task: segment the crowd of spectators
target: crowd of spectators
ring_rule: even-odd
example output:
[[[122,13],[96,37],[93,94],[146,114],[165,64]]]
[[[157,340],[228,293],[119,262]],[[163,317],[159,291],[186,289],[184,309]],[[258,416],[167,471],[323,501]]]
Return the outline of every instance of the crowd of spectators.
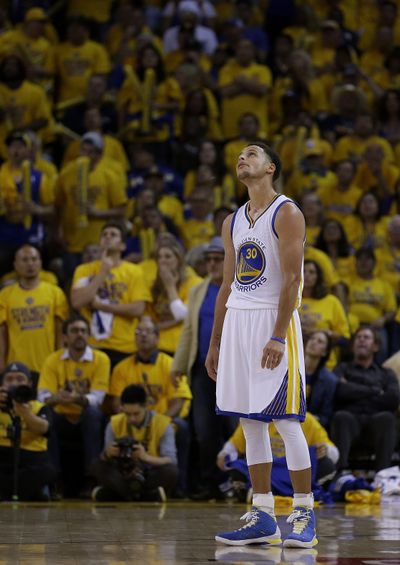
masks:
[[[0,497],[10,497],[12,460],[9,427],[17,415],[22,422],[21,452],[31,452],[20,460],[21,493],[27,498],[48,496],[47,488],[65,479],[65,456],[82,460],[80,488],[86,495],[97,483],[96,499],[163,499],[166,494],[204,499],[223,496],[220,486],[227,478],[226,456],[245,452],[235,418],[216,418],[213,410],[215,387],[204,370],[216,296],[222,277],[223,249],[219,236],[224,219],[247,199],[245,188],[236,179],[235,166],[239,152],[251,141],[266,141],[281,155],[283,172],[275,187],[297,201],[305,214],[307,228],[301,320],[305,343],[308,406],[313,418],[306,420],[305,429],[316,430],[320,469],[348,470],[356,446],[366,448],[368,463],[377,470],[389,466],[396,456],[399,401],[400,353],[400,0],[214,0],[92,0],[38,1],[0,2],[0,371],[0,450],[5,453],[0,470]],[[14,395],[15,385],[31,386],[34,400],[21,404]],[[24,487],[25,478],[43,463],[45,471],[30,490]]]

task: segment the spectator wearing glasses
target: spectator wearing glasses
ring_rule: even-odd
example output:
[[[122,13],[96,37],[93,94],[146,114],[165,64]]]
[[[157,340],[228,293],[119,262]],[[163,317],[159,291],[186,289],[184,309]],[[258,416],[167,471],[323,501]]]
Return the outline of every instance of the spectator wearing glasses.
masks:
[[[235,429],[237,424],[237,419],[232,417],[217,417],[215,413],[215,382],[209,378],[204,365],[209,345],[214,316],[216,298],[222,281],[223,272],[224,250],[221,237],[215,237],[211,241],[206,252],[206,256],[208,276],[204,281],[192,289],[189,298],[188,312],[177,350],[174,357],[171,376],[174,382],[179,381],[185,373],[190,376],[193,397],[192,404],[192,418],[194,430],[199,449],[201,475],[200,480],[201,488],[195,496],[199,499],[208,499],[221,496],[217,487],[220,480],[220,474],[215,462],[219,451]]]

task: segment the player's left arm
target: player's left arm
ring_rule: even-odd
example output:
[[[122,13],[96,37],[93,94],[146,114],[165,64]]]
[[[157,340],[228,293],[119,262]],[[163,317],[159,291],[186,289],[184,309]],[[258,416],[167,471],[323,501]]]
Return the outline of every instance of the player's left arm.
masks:
[[[277,318],[272,336],[286,341],[287,330],[295,308],[302,275],[302,264],[304,251],[305,223],[303,213],[293,204],[289,203],[281,206],[277,215],[274,227],[278,237],[280,261],[282,276],[282,286],[279,301]],[[285,350],[285,345],[275,340],[269,340],[264,349],[261,363],[262,367],[273,369],[277,367],[281,361]]]

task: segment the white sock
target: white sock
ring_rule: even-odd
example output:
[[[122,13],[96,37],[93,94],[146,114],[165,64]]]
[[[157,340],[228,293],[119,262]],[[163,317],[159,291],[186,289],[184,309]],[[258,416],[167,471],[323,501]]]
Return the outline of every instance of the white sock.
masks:
[[[314,508],[314,499],[313,494],[312,492],[308,494],[304,493],[294,493],[293,500],[293,507],[301,506],[306,507],[312,509]]]
[[[253,505],[265,512],[273,516],[274,516],[274,498],[271,491],[268,493],[253,493]]]

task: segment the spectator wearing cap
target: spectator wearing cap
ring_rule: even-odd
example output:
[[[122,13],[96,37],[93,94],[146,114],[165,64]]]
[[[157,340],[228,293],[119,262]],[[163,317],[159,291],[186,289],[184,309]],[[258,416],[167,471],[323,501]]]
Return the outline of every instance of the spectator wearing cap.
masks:
[[[25,14],[22,26],[15,29],[4,34],[1,39],[1,43],[21,53],[27,66],[27,70],[29,79],[39,84],[46,90],[48,94],[52,94],[53,81],[55,70],[54,48],[45,36],[45,24],[48,18],[44,10],[38,6],[27,10]]]
[[[239,135],[238,122],[242,114],[250,109],[257,117],[259,121],[259,136],[265,139],[268,135],[268,103],[267,96],[272,83],[272,74],[268,67],[257,63],[255,53],[255,48],[252,42],[247,39],[241,39],[237,44],[234,58],[230,59],[220,70],[218,84],[219,93],[221,97],[222,121],[222,127],[224,135],[227,139],[231,139]]]
[[[64,258],[65,273],[71,274],[74,268],[79,264],[82,251],[87,244],[99,242],[102,227],[106,221],[121,219],[124,215],[127,201],[125,189],[121,176],[112,171],[107,161],[102,158],[104,145],[102,136],[97,132],[87,132],[81,139],[80,157],[66,166],[61,172],[56,185],[56,205],[59,218],[60,236],[65,243],[66,251]]]
[[[88,340],[89,345],[103,350],[111,359],[111,369],[119,362],[136,350],[132,338],[139,318],[144,312],[146,302],[151,300],[149,289],[142,277],[141,269],[137,266],[122,259],[122,255],[125,248],[125,230],[119,222],[108,222],[102,228],[99,240],[102,251],[101,259],[79,265],[75,271],[72,282],[71,301],[73,308],[80,311],[85,318],[90,324],[91,334]]]
[[[174,358],[171,375],[173,382],[178,382],[182,375],[188,374],[193,395],[191,416],[193,423],[195,436],[198,443],[200,460],[200,475],[199,479],[201,486],[199,490],[198,497],[206,499],[215,497],[218,492],[217,487],[220,481],[220,475],[215,463],[217,454],[225,442],[233,432],[237,424],[237,419],[232,417],[218,418],[215,413],[215,382],[209,379],[204,365],[209,345],[213,323],[216,299],[223,277],[224,248],[222,238],[216,237],[210,241],[206,254],[208,277],[190,291],[188,310],[181,336]]]
[[[102,432],[103,416],[101,410],[101,406],[109,387],[110,369],[110,361],[107,355],[100,350],[92,349],[88,344],[90,329],[87,320],[81,317],[73,316],[64,321],[62,328],[64,347],[49,355],[43,364],[38,385],[38,399],[52,409],[52,417],[54,425],[54,440],[50,450],[55,467],[60,470],[60,452],[62,448],[62,442],[74,440],[79,435],[83,445],[85,469],[85,475],[89,477],[91,464],[100,454],[102,446]]]
[[[7,365],[1,375],[0,388],[0,500],[11,500],[15,493],[13,481],[15,464],[13,444],[9,433],[10,429],[15,431],[15,425],[19,422],[21,429],[20,448],[18,466],[18,499],[28,501],[36,500],[40,501],[49,500],[49,493],[47,485],[55,479],[56,471],[50,461],[47,449],[47,441],[52,425],[50,409],[42,403],[34,399],[31,375],[28,367],[20,362],[14,361]]]
[[[108,54],[104,47],[100,44],[89,39],[89,30],[87,21],[82,16],[77,16],[68,20],[67,27],[67,40],[58,45],[55,52],[57,74],[59,78],[59,89],[57,95],[58,102],[70,101],[74,99],[85,97],[86,92],[89,79],[92,75],[107,75],[110,70],[110,63]]]
[[[164,50],[165,54],[175,51],[179,49],[179,43],[178,38],[180,30],[184,30],[187,35],[201,44],[203,53],[211,56],[214,52],[218,43],[215,33],[212,29],[198,23],[202,15],[201,10],[197,2],[193,0],[181,0],[178,6],[179,24],[166,30],[163,37]]]
[[[8,159],[0,166],[0,209],[0,253],[2,268],[9,270],[16,248],[25,243],[30,243],[40,247],[44,244],[44,225],[54,216],[54,184],[41,172],[31,165],[31,140],[28,134],[15,132],[8,137],[6,141],[8,148]]]
[[[0,370],[9,362],[14,359],[18,359],[27,365],[32,373],[34,387],[36,387],[38,376],[47,357],[62,345],[61,325],[68,314],[68,306],[66,298],[62,290],[53,284],[40,280],[41,260],[40,251],[26,243],[15,253],[14,267],[18,278],[17,282],[7,286],[0,291]]]
[[[3,140],[12,132],[16,130],[25,130],[29,129],[39,133],[42,140],[49,141],[53,122],[50,106],[43,88],[27,80],[27,67],[22,57],[16,53],[10,53],[4,56],[0,64],[0,97],[2,101],[2,109],[4,113],[2,121],[0,125],[0,136]]]

